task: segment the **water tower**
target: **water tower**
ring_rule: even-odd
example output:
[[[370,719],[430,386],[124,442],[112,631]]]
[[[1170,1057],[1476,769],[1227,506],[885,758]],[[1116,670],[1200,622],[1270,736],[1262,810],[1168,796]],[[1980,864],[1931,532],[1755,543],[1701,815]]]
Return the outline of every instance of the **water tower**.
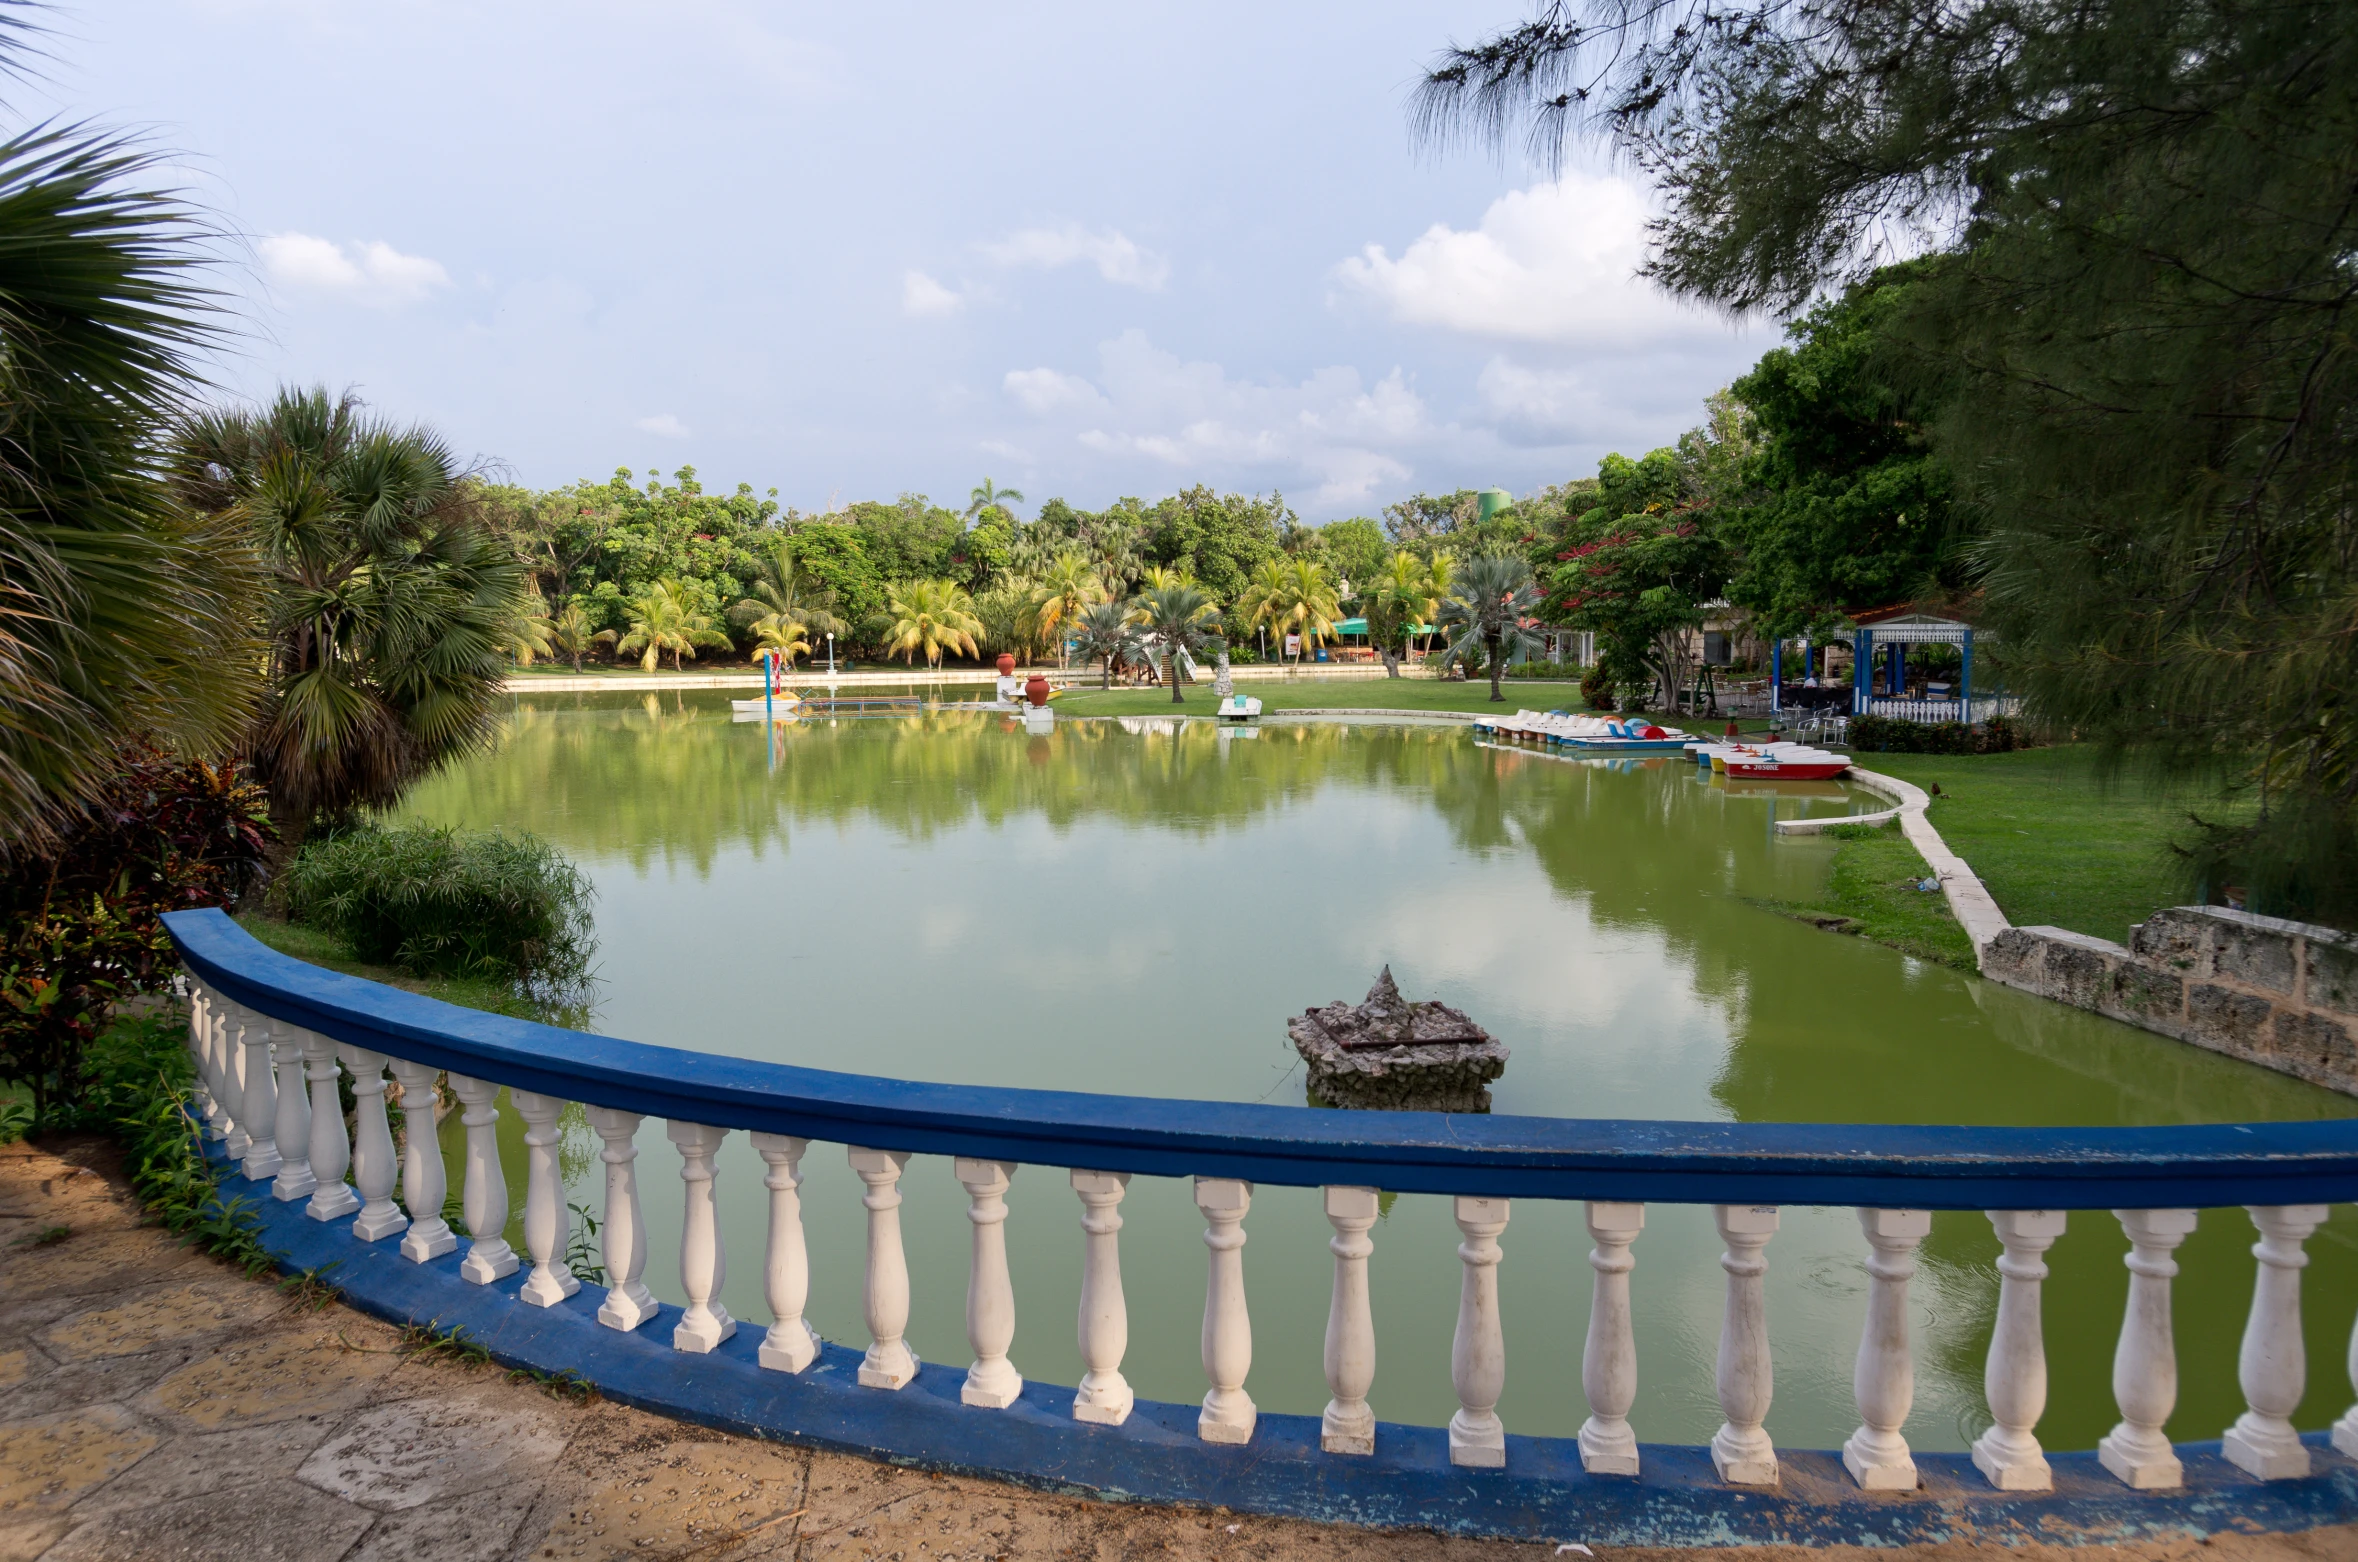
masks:
[[[1477,496],[1479,523],[1488,523],[1497,512],[1511,506],[1514,502],[1513,495],[1504,489],[1492,487],[1480,491]]]

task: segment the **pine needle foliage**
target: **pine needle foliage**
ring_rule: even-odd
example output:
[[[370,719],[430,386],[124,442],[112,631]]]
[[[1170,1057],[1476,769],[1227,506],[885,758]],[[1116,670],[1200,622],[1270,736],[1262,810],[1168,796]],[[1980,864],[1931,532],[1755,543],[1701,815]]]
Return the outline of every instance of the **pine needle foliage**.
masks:
[[[1735,309],[1793,308],[1905,247],[1939,256],[1887,325],[1894,352],[1927,382],[1955,386],[1931,432],[1983,534],[1974,557],[2009,684],[2038,719],[2168,775],[2257,794],[2253,824],[2208,831],[2188,857],[2190,879],[2245,888],[2251,909],[2358,926],[2358,269],[2358,8],[2325,0],[1742,0],[1549,4],[1528,24],[1438,60],[1418,102],[1428,132],[1509,142],[1519,132],[1559,156],[1568,129],[1597,132],[1654,178],[1665,198],[1649,272],[1675,292]]]

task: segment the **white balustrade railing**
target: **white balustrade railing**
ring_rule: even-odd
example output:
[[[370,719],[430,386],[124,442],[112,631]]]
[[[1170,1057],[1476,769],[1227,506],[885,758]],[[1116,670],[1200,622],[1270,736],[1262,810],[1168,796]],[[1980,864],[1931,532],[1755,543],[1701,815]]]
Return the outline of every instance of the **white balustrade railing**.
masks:
[[[322,1037],[243,1007],[191,978],[189,1040],[197,1121],[244,1175],[369,1243],[403,1232],[402,1257],[422,1263],[455,1251],[460,1240],[442,1218],[447,1180],[434,1120],[436,1069]],[[2301,1328],[2303,1245],[2328,1214],[2324,1205],[2250,1206],[2257,1276],[2238,1366],[2246,1412],[2223,1434],[2224,1457],[2261,1481],[2306,1476],[2313,1460],[2290,1420],[2307,1387]],[[2176,1250],[2197,1227],[2195,1209],[2118,1209],[2131,1280],[2112,1370],[2120,1421],[2097,1448],[2100,1466],[2130,1488],[2162,1492],[2184,1484],[2183,1465],[2164,1430],[2178,1397],[2170,1302]],[[2036,1433],[2048,1394],[2041,1302],[2047,1253],[2067,1232],[2064,1210],[1990,1210],[2000,1294],[1983,1379],[1992,1423],[1970,1454],[1989,1486],[2019,1493],[2051,1490],[2054,1476]],[[1909,1287],[1933,1217],[1922,1209],[1859,1208],[1865,1293],[1854,1385],[1860,1424],[1841,1449],[1844,1468],[1867,1491],[1916,1489],[1917,1463],[1902,1432],[1914,1399]],[[1765,1276],[1781,1212],[1767,1205],[1714,1205],[1726,1282],[1714,1384],[1724,1420],[1708,1446],[1720,1479],[1734,1487],[1777,1484],[1780,1458],[1766,1427],[1774,1386]],[[1641,1202],[1586,1202],[1593,1287],[1580,1375],[1589,1410],[1576,1445],[1592,1475],[1638,1475],[1635,1249],[1647,1221]],[[1459,1408],[1446,1429],[1450,1462],[1476,1468],[1504,1466],[1506,1354],[1497,1275],[1511,1208],[1504,1197],[1454,1196],[1462,1288],[1450,1359]],[[1320,1422],[1321,1449],[1346,1458],[1375,1452],[1375,1327],[1368,1280],[1381,1195],[1366,1185],[1322,1189],[1334,1266],[1323,1363],[1331,1397]],[[1192,1185],[1208,1249],[1201,1352],[1207,1387],[1195,1430],[1205,1443],[1249,1444],[1258,1414],[1246,1387],[1253,1351],[1244,1251],[1253,1183],[1202,1175]],[[991,1411],[1017,1404],[1028,1388],[1011,1358],[1019,1332],[1005,1236],[1019,1166],[1004,1159],[953,1156],[951,1171],[965,1192],[971,1233],[963,1403]],[[1118,1247],[1129,1174],[1072,1168],[1068,1179],[1082,1206],[1078,1344],[1085,1371],[1069,1411],[1077,1423],[1120,1426],[1135,1400],[1121,1369],[1129,1334]],[[856,1377],[864,1388],[900,1390],[925,1370],[905,1338],[912,1298],[899,1211],[909,1152],[847,1145],[867,1220],[862,1309],[870,1341]],[[823,1347],[804,1315],[811,1274],[801,1203],[806,1138],[754,1132],[769,1207],[762,1291],[772,1319],[757,1352],[760,1366],[791,1375],[809,1369]],[[728,1130],[667,1120],[682,1161],[681,1287],[688,1300],[669,1336],[675,1350],[708,1353],[737,1330],[719,1297],[725,1281],[716,1159]],[[602,1325],[634,1331],[661,1311],[643,1279],[650,1253],[636,1169],[640,1113],[595,1106],[586,1111],[605,1170]],[[527,1150],[525,1304],[552,1307],[576,1293],[558,1148],[563,1100],[511,1089]],[[498,1160],[499,1084],[450,1073],[465,1132],[463,1280],[487,1285],[523,1267],[504,1239],[509,1200]],[[407,1127],[398,1157],[386,1117],[386,1069],[400,1083]],[[2332,1446],[2358,1459],[2358,1403],[2331,1431]],[[350,1074],[355,1107],[349,1148],[337,1088],[339,1058]],[[2358,1327],[2345,1366],[2358,1392]]]

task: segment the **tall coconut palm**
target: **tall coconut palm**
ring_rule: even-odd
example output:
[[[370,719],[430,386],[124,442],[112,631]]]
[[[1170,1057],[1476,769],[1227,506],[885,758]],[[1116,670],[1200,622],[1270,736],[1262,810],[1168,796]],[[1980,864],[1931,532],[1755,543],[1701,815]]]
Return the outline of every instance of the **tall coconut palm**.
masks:
[[[1425,566],[1425,591],[1421,622],[1438,627],[1438,616],[1442,606],[1455,593],[1458,562],[1454,555],[1445,550],[1436,550]],[[1423,639],[1422,649],[1429,651],[1432,637],[1429,632]]]
[[[1534,617],[1542,598],[1525,560],[1511,556],[1484,556],[1473,559],[1456,573],[1452,595],[1443,603],[1437,623],[1445,629],[1455,629],[1448,651],[1471,663],[1479,653],[1487,658],[1492,701],[1504,701],[1501,681],[1505,664],[1541,650],[1545,642]]]
[[[596,639],[588,612],[578,603],[571,603],[549,619],[548,640],[553,652],[570,660],[577,673],[581,671],[583,656]]]
[[[507,675],[503,648],[526,578],[516,555],[479,515],[480,493],[437,433],[373,418],[352,395],[288,389],[262,409],[199,412],[180,420],[170,458],[173,486],[190,510],[242,525],[260,554],[269,586],[267,690],[244,746],[269,793],[284,849],[291,851],[315,818],[389,806],[418,778],[490,741]]]
[[[1072,637],[1077,653],[1087,660],[1099,660],[1102,665],[1101,688],[1110,689],[1111,666],[1117,661],[1141,658],[1145,655],[1143,640],[1130,602],[1099,601],[1084,607],[1072,623]]]
[[[996,487],[987,475],[982,483],[971,491],[969,505],[963,514],[970,520],[989,508],[1009,509],[1010,504],[1024,502],[1025,496],[1017,489]]]
[[[1085,609],[1106,599],[1106,588],[1087,556],[1079,550],[1068,548],[1057,553],[1032,587],[1030,616],[1041,640],[1053,644],[1066,638],[1066,631]]]
[[[907,582],[891,589],[888,601],[888,652],[899,651],[909,663],[919,649],[925,653],[929,667],[938,666],[944,649],[956,649],[971,657],[978,654],[974,636],[984,631],[968,591],[954,582],[937,578]]]
[[[1362,589],[1373,639],[1381,648],[1389,676],[1399,677],[1398,655],[1406,652],[1408,639],[1415,626],[1428,621],[1437,609],[1430,596],[1428,571],[1424,562],[1404,549],[1391,554],[1374,580]]]
[[[757,571],[748,585],[749,595],[730,608],[730,621],[745,627],[776,613],[801,624],[811,633],[848,637],[852,626],[836,611],[835,595],[813,577],[794,556],[791,537],[780,535],[756,553]]]
[[[730,641],[715,628],[712,615],[697,608],[687,587],[676,578],[664,577],[651,583],[627,605],[629,619],[624,632],[606,631],[600,638],[613,638],[618,654],[642,653],[642,670],[656,671],[661,653],[670,652],[677,672],[685,659],[694,657],[697,647],[726,647]]]
[[[44,125],[0,140],[0,674],[0,853],[41,849],[108,784],[122,742],[143,733],[187,753],[221,752],[241,738],[260,697],[261,573],[237,522],[176,504],[160,468],[171,425],[198,386],[190,360],[219,339],[215,294],[200,277],[215,235],[202,215],[154,183],[168,157],[99,130]],[[32,33],[13,4],[0,13],[0,80],[20,80]]]
[[[1184,703],[1180,677],[1180,658],[1209,644],[1218,634],[1220,615],[1214,599],[1192,585],[1172,584],[1146,591],[1133,601],[1132,618],[1156,641],[1166,661],[1173,703]]]
[[[1337,593],[1323,565],[1313,559],[1286,557],[1264,562],[1256,571],[1239,604],[1249,626],[1267,626],[1275,643],[1282,645],[1285,634],[1299,634],[1305,653],[1335,634],[1334,621],[1341,611]]]

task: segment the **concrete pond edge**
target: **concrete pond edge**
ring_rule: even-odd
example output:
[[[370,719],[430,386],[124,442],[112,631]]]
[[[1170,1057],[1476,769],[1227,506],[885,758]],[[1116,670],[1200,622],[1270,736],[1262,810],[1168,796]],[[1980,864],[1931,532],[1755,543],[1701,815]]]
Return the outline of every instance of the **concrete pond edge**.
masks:
[[[1781,1450],[1780,1485],[1739,1489],[1719,1481],[1706,1448],[1646,1444],[1641,1476],[1589,1476],[1571,1438],[1509,1436],[1503,1471],[1450,1466],[1445,1428],[1380,1423],[1373,1457],[1323,1453],[1318,1417],[1262,1413],[1249,1444],[1223,1447],[1197,1439],[1195,1406],[1141,1400],[1122,1427],[1086,1425],[1071,1419],[1072,1388],[1027,1382],[1015,1406],[983,1411],[960,1403],[965,1370],[932,1363],[898,1392],[858,1386],[861,1351],[831,1342],[801,1375],[763,1369],[756,1359],[764,1328],[747,1322],[710,1354],[675,1350],[669,1340],[682,1311],[671,1304],[627,1334],[596,1321],[606,1290],[592,1283],[551,1309],[521,1303],[522,1272],[486,1286],[461,1280],[457,1252],[419,1265],[400,1256],[396,1242],[358,1243],[345,1221],[323,1222],[245,1186],[233,1167],[215,1159],[225,1192],[258,1204],[259,1240],[290,1271],[321,1269],[354,1308],[394,1324],[460,1332],[505,1367],[579,1376],[615,1402],[738,1435],[1103,1500],[1221,1509],[1347,1525],[1481,1538],[1677,1548],[1775,1544],[1891,1546],[1959,1541],[2088,1545],[2230,1533],[2291,1533],[2358,1522],[2358,1463],[2335,1453],[2324,1433],[2306,1434],[2315,1472],[2303,1479],[2259,1482],[2223,1460],[2216,1441],[2178,1445],[2187,1484],[2175,1492],[2133,1492],[2100,1468],[2093,1453],[2052,1454],[2053,1492],[1995,1492],[1961,1453],[1917,1453],[1921,1484],[1913,1493],[1860,1492],[1834,1452]]]

